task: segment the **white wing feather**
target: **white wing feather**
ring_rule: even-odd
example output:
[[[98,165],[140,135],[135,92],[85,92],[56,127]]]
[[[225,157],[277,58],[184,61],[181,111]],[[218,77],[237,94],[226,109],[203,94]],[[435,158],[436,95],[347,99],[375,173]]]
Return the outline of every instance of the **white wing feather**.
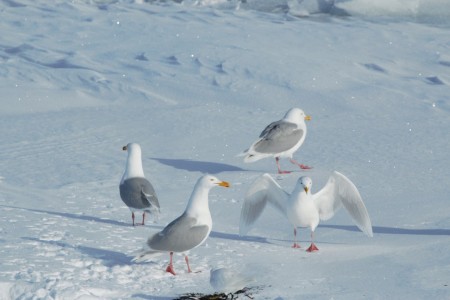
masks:
[[[239,234],[242,236],[246,234],[252,227],[255,221],[259,218],[267,203],[268,202],[284,215],[286,215],[286,207],[289,196],[270,175],[266,173],[257,178],[253,184],[250,187],[247,193],[242,207],[240,219]]]
[[[357,188],[349,179],[339,172],[335,171],[330,177],[324,188],[317,193],[313,195],[314,200],[319,211],[320,219],[325,220],[329,219],[343,206],[344,206],[359,229],[371,238],[373,235],[372,227],[369,215]]]

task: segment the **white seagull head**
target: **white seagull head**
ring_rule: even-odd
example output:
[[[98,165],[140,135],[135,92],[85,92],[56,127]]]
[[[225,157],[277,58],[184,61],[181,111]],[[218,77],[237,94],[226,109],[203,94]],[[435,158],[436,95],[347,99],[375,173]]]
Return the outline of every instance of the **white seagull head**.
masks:
[[[129,143],[125,146],[123,146],[122,150],[125,151],[126,151],[130,154],[133,153],[137,155],[137,154],[141,155],[141,148],[139,144],[135,143]]]
[[[218,186],[225,187],[229,187],[230,185],[228,182],[219,180],[219,179],[214,176],[208,174],[206,175],[205,175],[201,178],[200,183],[203,186],[211,188]]]
[[[298,183],[301,187],[306,193],[306,194],[310,193],[312,185],[312,181],[311,178],[305,176],[298,178]]]
[[[307,121],[311,120],[311,116],[306,115],[303,110],[302,110],[298,108],[291,108],[285,115],[283,119],[290,122],[298,124],[304,122],[305,120]]]

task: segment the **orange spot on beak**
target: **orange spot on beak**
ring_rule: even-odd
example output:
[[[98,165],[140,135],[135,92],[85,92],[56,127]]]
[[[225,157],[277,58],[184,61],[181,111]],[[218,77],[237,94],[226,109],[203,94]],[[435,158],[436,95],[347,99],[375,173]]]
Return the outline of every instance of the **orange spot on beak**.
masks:
[[[219,186],[226,187],[226,188],[230,187],[230,184],[229,183],[225,181],[222,181],[218,183]]]

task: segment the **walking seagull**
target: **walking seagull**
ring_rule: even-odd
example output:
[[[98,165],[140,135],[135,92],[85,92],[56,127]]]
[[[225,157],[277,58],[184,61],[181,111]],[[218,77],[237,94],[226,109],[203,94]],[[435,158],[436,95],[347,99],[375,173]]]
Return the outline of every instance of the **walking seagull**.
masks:
[[[268,157],[275,157],[279,175],[280,174],[292,173],[289,171],[281,170],[279,159],[284,157],[289,158],[291,163],[298,165],[302,169],[311,169],[311,167],[299,163],[293,159],[293,154],[298,150],[305,140],[307,130],[305,122],[311,120],[311,117],[306,115],[300,108],[291,108],[281,120],[273,122],[264,129],[257,140],[246,150],[238,156],[244,156],[244,162],[249,163]]]

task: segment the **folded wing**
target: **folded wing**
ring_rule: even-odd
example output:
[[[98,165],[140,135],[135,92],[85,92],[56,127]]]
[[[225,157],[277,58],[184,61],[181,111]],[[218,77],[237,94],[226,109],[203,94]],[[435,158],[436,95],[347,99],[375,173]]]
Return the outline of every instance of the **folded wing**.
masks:
[[[175,252],[184,252],[194,248],[201,244],[208,236],[211,228],[206,225],[197,225],[197,219],[191,217],[184,213],[179,217],[170,223],[160,232],[155,234],[147,240],[147,244],[150,249],[162,251]]]
[[[284,191],[274,180],[269,174],[263,174],[255,180],[248,190],[242,207],[240,219],[239,234],[242,236],[246,234],[252,227],[252,226],[260,216],[267,203],[269,203],[285,216],[286,214],[286,205],[290,195]]]
[[[324,188],[317,193],[313,195],[316,205],[319,211],[320,219],[325,220],[330,219],[343,205],[359,229],[371,238],[373,235],[372,227],[369,215],[357,188],[349,179],[342,174],[335,171],[330,177]]]
[[[263,131],[260,136],[260,140],[254,144],[254,151],[261,153],[280,153],[288,150],[295,146],[300,140],[304,134],[304,130],[298,129],[296,124],[291,123],[283,121],[277,121],[267,126]]]
[[[142,187],[141,193],[141,197],[143,201],[148,203],[150,212],[154,214],[157,219],[160,211],[160,205],[154,189],[152,185],[147,181]]]

